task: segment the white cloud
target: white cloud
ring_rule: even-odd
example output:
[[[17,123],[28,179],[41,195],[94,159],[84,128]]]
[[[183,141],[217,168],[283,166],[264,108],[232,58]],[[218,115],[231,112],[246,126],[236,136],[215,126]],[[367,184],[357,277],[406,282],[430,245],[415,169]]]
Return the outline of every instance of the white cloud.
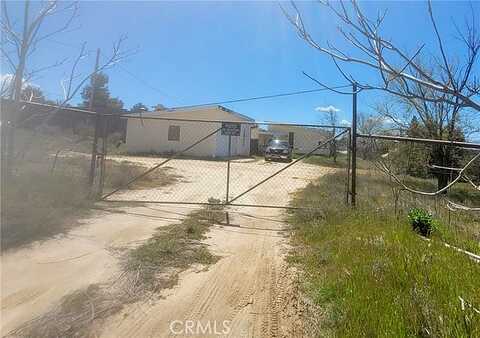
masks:
[[[12,80],[13,76],[13,74],[7,73],[5,74],[0,74],[0,79],[2,82],[7,80],[10,81]]]
[[[344,119],[340,121],[340,125],[345,126],[350,126],[351,124],[351,122],[347,120]]]
[[[392,118],[388,117],[383,117],[382,119],[385,124],[394,124],[395,122]]]
[[[13,74],[6,73],[8,74],[0,74],[0,83],[2,84],[9,85],[10,83],[13,79]]]
[[[8,74],[0,74],[0,94],[2,97],[5,96],[9,95],[9,94],[11,91],[12,84],[13,78],[13,76],[14,75],[6,73]]]
[[[328,106],[323,106],[325,107],[320,106],[315,108],[316,111],[323,112],[332,112],[336,113],[341,111],[340,109],[335,107],[336,106],[330,105]]]
[[[11,88],[11,86],[13,86],[14,75],[9,73],[5,73],[7,74],[0,74],[0,85],[1,95],[3,95],[7,93]],[[22,85],[22,89],[24,89],[28,86],[35,87],[39,88],[39,86],[33,83],[29,82],[27,82],[24,78]]]
[[[397,117],[394,119],[390,117],[380,117],[381,122],[382,122],[386,125],[390,125],[404,124],[406,123],[404,119]]]

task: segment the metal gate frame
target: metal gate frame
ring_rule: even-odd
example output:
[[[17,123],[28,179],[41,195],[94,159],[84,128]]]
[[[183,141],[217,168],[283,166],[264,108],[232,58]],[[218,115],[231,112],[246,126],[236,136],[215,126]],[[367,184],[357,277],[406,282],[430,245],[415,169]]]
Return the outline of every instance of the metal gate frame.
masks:
[[[116,193],[126,188],[131,184],[182,155],[186,152],[210,137],[221,131],[222,127],[216,129],[175,154],[150,168],[141,174],[136,176],[123,185],[106,194],[103,194],[103,179],[100,189],[100,196],[99,200],[103,202],[146,203],[182,205],[201,205],[224,206],[255,207],[282,209],[309,209],[311,208],[273,205],[251,204],[234,203],[236,200],[262,185],[287,169],[293,166],[302,160],[312,155],[314,152],[344,135],[348,133],[347,150],[347,171],[346,194],[345,201],[348,202],[351,195],[350,190],[351,158],[352,145],[351,138],[352,136],[351,127],[330,125],[304,124],[265,122],[256,122],[213,120],[177,119],[173,118],[128,116],[129,119],[152,120],[160,120],[203,123],[237,124],[254,125],[269,125],[292,126],[327,128],[334,130],[338,129],[342,131],[322,142],[312,149],[298,158],[273,173],[231,199],[229,199],[231,150],[231,136],[229,136],[226,185],[226,197],[225,202],[220,203],[200,202],[172,201],[129,200],[123,200],[107,199]],[[106,159],[106,149],[103,158]]]

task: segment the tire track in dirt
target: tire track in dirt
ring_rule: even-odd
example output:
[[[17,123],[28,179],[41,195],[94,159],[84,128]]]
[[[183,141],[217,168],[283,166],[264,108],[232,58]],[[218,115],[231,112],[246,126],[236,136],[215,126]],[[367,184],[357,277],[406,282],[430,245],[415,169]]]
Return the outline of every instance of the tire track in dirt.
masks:
[[[104,330],[104,336],[126,337],[133,335],[145,337],[178,337],[187,336],[171,332],[169,324],[176,320],[191,321],[204,325],[209,322],[217,322],[217,327],[228,320],[230,331],[223,336],[236,337],[278,337],[280,323],[278,285],[278,279],[281,273],[282,252],[281,248],[284,238],[278,234],[276,230],[281,230],[282,224],[277,221],[282,214],[271,215],[271,210],[269,215],[258,215],[262,217],[250,217],[256,213],[249,213],[249,217],[244,217],[234,214],[231,220],[235,226],[217,226],[212,229],[206,242],[215,254],[222,256],[221,260],[204,272],[187,272],[181,276],[180,284],[171,291],[172,293],[152,306],[143,308],[148,315],[139,315],[136,309],[129,306],[125,312],[129,313],[128,317],[112,321]],[[211,337],[216,335],[210,334],[199,334],[198,337]],[[271,217],[275,221],[266,221],[263,216]]]
[[[189,320],[197,321],[201,319],[203,314],[207,313],[210,309],[216,297],[219,293],[221,287],[219,279],[221,277],[215,273],[207,282],[208,287],[198,291],[196,296],[193,303],[192,301],[193,310],[184,317],[184,321]]]
[[[270,260],[266,260],[266,271],[267,282],[262,286],[265,288],[264,297],[265,300],[262,306],[263,319],[262,324],[262,337],[277,337],[278,329],[278,315],[276,305],[274,298],[276,279],[276,271],[275,266]]]

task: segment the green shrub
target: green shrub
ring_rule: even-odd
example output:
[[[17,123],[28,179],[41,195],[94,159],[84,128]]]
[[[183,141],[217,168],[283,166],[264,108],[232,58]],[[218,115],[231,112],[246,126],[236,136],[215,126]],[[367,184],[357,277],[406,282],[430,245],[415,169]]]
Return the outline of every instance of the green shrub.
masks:
[[[429,237],[434,230],[436,229],[436,225],[434,220],[431,214],[425,210],[420,208],[411,208],[408,214],[408,218],[413,229],[415,231],[422,235],[422,236]]]

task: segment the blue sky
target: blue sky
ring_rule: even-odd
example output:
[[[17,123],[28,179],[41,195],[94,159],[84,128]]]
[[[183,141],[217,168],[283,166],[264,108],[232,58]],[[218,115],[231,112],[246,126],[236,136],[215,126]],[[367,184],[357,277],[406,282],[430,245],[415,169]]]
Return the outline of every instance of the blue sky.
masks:
[[[301,40],[283,15],[277,2],[173,2],[81,1],[79,16],[73,26],[78,28],[46,41],[31,58],[32,69],[36,65],[49,64],[64,57],[73,57],[85,40],[90,50],[101,48],[103,54],[108,54],[113,41],[123,34],[128,34],[125,48],[138,48],[138,53],[108,71],[111,95],[122,99],[127,108],[138,102],[151,106],[160,103],[169,107],[316,88],[317,85],[303,75],[304,71],[333,86],[346,83],[328,57],[314,50]],[[327,92],[226,105],[232,109],[260,120],[268,120],[311,123],[319,121],[321,114],[314,108],[331,105],[339,109],[340,119],[350,121],[351,97]],[[421,43],[426,43],[425,53],[433,53],[437,50],[431,25],[428,19],[426,2],[420,1],[361,2],[367,14],[374,15],[378,9],[389,8],[384,27],[385,35],[391,37],[399,46],[413,52]],[[336,29],[337,22],[327,9],[312,3],[302,2],[299,6],[305,14],[307,25],[319,42],[329,41],[340,46],[345,46]],[[459,52],[459,47],[452,22],[454,18],[461,26],[465,16],[471,11],[468,2],[434,1],[434,10],[452,56]],[[54,99],[61,94],[60,80],[68,69],[69,65],[43,73],[32,82],[43,88],[47,95]],[[360,93],[359,111],[370,112],[372,106],[384,98],[381,92]],[[356,77],[365,81],[378,81],[375,75],[365,69],[347,67]],[[93,67],[95,57],[93,52],[82,61],[81,70],[85,72]],[[48,22],[44,27],[45,32],[57,26],[59,22]],[[480,2],[472,2],[473,9],[480,13]]]

